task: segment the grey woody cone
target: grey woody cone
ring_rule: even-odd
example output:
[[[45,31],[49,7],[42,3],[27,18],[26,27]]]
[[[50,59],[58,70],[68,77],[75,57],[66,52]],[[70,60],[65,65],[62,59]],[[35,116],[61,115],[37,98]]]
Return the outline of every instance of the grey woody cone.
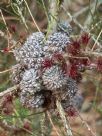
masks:
[[[55,33],[54,33],[48,37],[47,41],[46,42],[46,46],[44,47],[44,51],[47,52],[52,53],[59,52],[59,53],[63,52],[65,47],[70,43],[70,39],[69,38],[65,33],[57,32]]]
[[[10,73],[10,77],[12,81],[13,84],[19,84],[22,79],[22,78],[24,71],[24,67],[22,65],[18,64],[14,65],[16,66],[12,66],[12,72]]]
[[[43,53],[44,36],[44,34],[40,32],[36,32],[34,33],[28,37],[26,41],[23,45],[24,46],[18,47],[20,48],[15,48],[14,53],[14,55],[17,61],[22,64],[27,66],[29,68],[34,67],[37,62],[38,58],[41,59],[42,59]]]
[[[42,108],[42,106],[44,103],[45,99],[43,94],[41,94],[33,93],[35,94],[27,92],[23,91],[22,91],[20,95],[20,101],[22,104],[23,105],[28,108]]]
[[[78,86],[75,80],[71,78],[68,78],[67,81],[67,85],[65,86],[66,92],[69,98],[73,98],[78,91]]]
[[[62,105],[65,109],[73,105],[77,107],[81,102],[81,97],[77,95],[78,89],[78,87],[76,81],[66,75],[65,74],[60,64],[60,61],[59,63],[55,63],[51,62],[51,66],[49,66],[50,61],[46,62],[45,60],[47,59],[52,61],[53,56],[56,52],[60,54],[61,53],[65,53],[65,50],[69,43],[70,45],[70,38],[71,28],[69,24],[67,23],[59,23],[58,27],[57,28],[57,32],[54,33],[48,36],[47,40],[45,40],[45,35],[41,32],[36,32],[30,35],[27,39],[25,43],[20,47],[16,47],[14,50],[14,55],[18,64],[17,65],[13,67],[11,78],[14,84],[19,84],[20,86],[20,100],[23,105],[29,108],[37,108],[44,107],[44,108],[48,107],[50,111],[51,109],[55,108],[55,107],[54,103],[56,99],[56,95],[54,93],[55,91],[59,93],[56,94],[59,95]],[[42,65],[45,61],[44,69]],[[52,100],[53,102],[54,100],[53,105],[52,104]]]
[[[61,105],[62,103],[63,108],[66,110],[69,108],[74,108],[74,107],[78,109],[81,109],[81,107],[83,103],[83,99],[82,95],[77,93],[74,97],[70,99],[62,100]]]
[[[61,88],[65,85],[66,85],[67,79],[59,66],[55,65],[57,66],[53,66],[50,68],[45,70],[44,74],[42,76],[43,83],[48,90],[53,90]]]
[[[39,92],[41,89],[40,77],[38,75],[38,71],[32,68],[30,69],[25,71],[23,75],[22,80],[20,83],[20,87],[21,91],[22,91],[25,92],[23,91],[31,93]]]

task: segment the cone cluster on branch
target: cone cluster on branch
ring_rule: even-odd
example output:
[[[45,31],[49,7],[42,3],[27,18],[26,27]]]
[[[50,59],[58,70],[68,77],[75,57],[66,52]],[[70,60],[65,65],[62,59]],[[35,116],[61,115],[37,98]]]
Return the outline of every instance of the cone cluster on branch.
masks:
[[[77,107],[76,105],[79,97],[78,94],[78,89],[77,82],[69,76],[66,72],[67,66],[68,68],[67,63],[62,54],[66,53],[66,49],[67,47],[70,43],[70,36],[71,28],[69,24],[59,24],[56,32],[48,36],[47,40],[42,32],[36,32],[32,34],[28,37],[26,41],[21,47],[17,47],[13,50],[15,58],[17,62],[17,66],[13,66],[12,75],[11,77],[14,84],[20,84],[20,100],[23,105],[29,108],[35,109],[38,108],[51,108],[52,101],[53,101],[58,98],[61,102],[64,109],[69,109],[67,108],[74,105]]]

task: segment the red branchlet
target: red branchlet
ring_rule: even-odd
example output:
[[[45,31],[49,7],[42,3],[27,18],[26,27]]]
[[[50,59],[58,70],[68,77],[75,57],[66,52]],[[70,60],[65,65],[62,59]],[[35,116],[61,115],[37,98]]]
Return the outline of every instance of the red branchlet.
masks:
[[[8,94],[9,95],[4,96],[4,97],[1,104],[2,108],[2,112],[7,115],[10,115],[13,111],[13,96],[12,96]]]
[[[71,107],[70,107],[66,109],[66,113],[69,117],[73,117],[77,116],[77,112],[73,106]]]
[[[82,58],[84,59],[80,58],[73,58],[75,59],[72,58],[69,60],[71,64],[76,65],[81,65],[82,64],[86,66],[90,63],[89,62],[87,58]]]
[[[60,62],[64,60],[64,59],[62,55],[63,54],[58,53],[54,53],[52,57],[52,60]]]
[[[77,72],[77,74],[75,78],[73,79],[76,80],[77,83],[80,83],[81,79],[82,81],[82,76],[80,72]]]
[[[99,57],[97,60],[96,65],[97,63],[97,70],[100,72],[102,72],[102,57]]]
[[[68,71],[68,67],[64,58],[62,55],[63,54],[58,53],[54,53],[52,57],[52,60],[55,64],[57,61],[60,65],[62,70],[66,75]]]
[[[42,63],[42,68],[46,68],[46,69],[51,67],[53,64],[52,60],[50,59],[45,58],[45,59]]]
[[[66,63],[64,61],[61,66],[63,72],[67,75],[68,75],[68,67]]]
[[[75,66],[79,65],[79,59],[75,58],[70,58],[69,60],[71,64],[71,65],[75,65]]]
[[[74,79],[77,75],[77,69],[76,65],[73,65],[70,67],[69,76]]]
[[[24,120],[23,128],[24,128],[30,131],[32,130],[31,127],[31,126],[30,122],[26,120],[25,122]]]
[[[7,53],[11,50],[8,48],[9,47],[3,49],[4,54],[5,53]]]
[[[85,71],[85,67],[89,65],[89,62],[87,58],[82,58],[84,59],[78,58],[73,58],[75,59],[71,58],[70,61],[71,65],[72,65],[76,66],[76,70],[77,68],[80,72],[84,72]]]
[[[82,44],[87,45],[89,43],[90,37],[88,33],[83,33],[81,36],[80,40]]]
[[[13,100],[13,96],[9,94],[5,96],[4,95],[2,106],[4,104],[5,106],[5,104],[10,102],[11,104]]]
[[[85,59],[80,59],[80,63],[86,66],[89,65],[89,62],[87,58],[86,59],[84,58]]]
[[[2,113],[5,115],[11,115],[12,114],[14,110],[13,111],[14,107],[13,109],[13,104],[12,103],[8,103],[4,106],[6,107],[2,107]]]
[[[72,65],[69,72],[69,76],[78,82],[80,82],[82,80],[82,76],[78,69],[78,66],[74,65]]]
[[[14,24],[10,25],[10,31],[14,33],[18,30],[16,30],[16,26],[17,25]]]
[[[80,53],[80,41],[78,40],[73,41],[75,40],[73,40],[70,45],[68,45],[67,49],[68,53],[73,54],[71,55],[76,55]]]

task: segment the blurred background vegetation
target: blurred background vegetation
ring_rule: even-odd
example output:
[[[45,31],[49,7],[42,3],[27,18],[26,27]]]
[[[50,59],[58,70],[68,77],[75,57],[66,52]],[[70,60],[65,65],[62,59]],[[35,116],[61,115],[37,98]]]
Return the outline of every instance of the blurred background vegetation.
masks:
[[[75,36],[75,37],[79,36],[82,31],[85,30],[90,33],[93,39],[97,39],[98,35],[102,30],[102,0],[57,0],[57,5],[55,10],[59,10],[57,14],[54,19],[50,14],[51,7],[50,3],[54,0],[0,0],[0,51],[1,49],[0,56],[0,71],[4,71],[11,68],[11,66],[16,64],[14,57],[12,53],[7,51],[8,46],[12,46],[11,38],[12,39],[23,44],[23,43],[28,35],[35,31],[38,31],[35,23],[31,16],[33,16],[37,24],[42,32],[47,33],[50,28],[48,24],[51,17],[53,18],[53,21],[61,20],[70,22],[73,29],[72,37]],[[102,74],[94,71],[87,71],[83,75],[83,79],[80,85],[80,89],[82,94],[84,98],[84,102],[81,110],[81,114],[83,118],[89,125],[96,134],[98,136],[102,136]],[[20,136],[27,135],[39,136],[43,136],[42,131],[41,124],[45,115],[42,114],[27,116],[33,113],[28,110],[23,108],[22,107],[18,99],[15,99],[14,104],[14,109],[13,115],[16,117],[12,117],[8,115],[3,114],[2,108],[0,111],[0,118],[7,122],[10,125],[16,125],[24,128],[29,131],[11,131],[9,132],[7,128],[2,129],[2,124],[0,124],[0,136],[12,136],[16,135]],[[74,136],[91,136],[91,135],[87,128],[80,118],[76,117],[70,119],[71,127],[73,131]],[[0,92],[1,92],[12,86],[9,76],[10,76],[9,72],[0,73]],[[47,132],[47,136],[57,136],[54,129],[49,121],[47,128],[43,126]],[[52,117],[54,124],[60,133],[63,131],[63,127],[61,124],[61,122],[54,117]],[[98,41],[102,47],[102,32],[98,40]],[[29,9],[32,13],[30,15]],[[21,118],[17,118],[18,115]],[[47,122],[45,119],[45,123]]]

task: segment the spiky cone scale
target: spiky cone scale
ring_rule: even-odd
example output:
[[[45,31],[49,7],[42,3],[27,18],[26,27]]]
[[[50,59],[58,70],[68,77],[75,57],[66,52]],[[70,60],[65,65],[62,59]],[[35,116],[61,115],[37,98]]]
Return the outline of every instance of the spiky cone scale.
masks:
[[[36,32],[32,34],[27,38],[27,39],[25,43],[24,42],[23,46],[19,47],[14,49],[14,55],[17,61],[18,62],[22,64],[27,66],[29,68],[34,67],[37,62],[38,58],[41,59],[42,59],[43,54],[44,56],[43,52],[44,36],[45,35],[41,32]]]
[[[70,40],[68,36],[64,33],[59,32],[55,32],[57,33],[53,33],[51,36],[50,34],[46,42],[46,46],[44,48],[44,52],[45,50],[46,54],[52,54],[56,52],[62,53],[64,50],[66,46],[67,48],[67,46],[70,42]]]
[[[66,80],[66,84],[62,86],[64,87],[59,89],[59,94],[60,100],[62,100],[73,99],[76,94],[78,91],[78,86],[75,80],[69,77],[67,77]]]
[[[19,84],[22,78],[24,71],[25,71],[23,66],[19,64],[16,64],[14,67],[13,65],[11,69],[13,70],[10,72],[10,77],[13,84]]]
[[[38,71],[33,68],[30,69],[25,71],[24,75],[23,73],[22,81],[20,83],[20,89],[21,91],[20,96],[20,100],[22,104],[23,105],[28,108],[36,108],[42,106],[42,105],[44,102],[44,98],[43,94],[37,93],[40,92],[41,88],[41,84],[40,80],[41,81],[39,76]]]
[[[22,79],[20,83],[20,87],[21,91],[25,92],[23,91],[31,93],[39,92],[41,89],[41,84],[40,80],[41,82],[39,75],[38,76],[38,71],[33,68],[30,69],[25,71],[23,75]]]
[[[23,91],[20,93],[20,101],[22,104],[24,106],[28,108],[34,109],[35,108],[43,108],[44,101],[45,99],[43,94],[31,93]]]
[[[38,110],[37,109],[37,108],[40,109],[44,110],[45,109],[50,109],[51,108],[52,98],[52,92],[49,90],[45,90],[43,89],[38,92],[31,93],[24,91],[23,90],[20,94],[20,100],[23,106],[24,106],[33,110],[34,109]]]
[[[67,95],[69,98],[73,98],[78,91],[78,86],[75,80],[69,77],[67,80],[67,83],[65,87]]]
[[[68,107],[72,107],[71,106],[76,108],[79,109],[81,108],[83,102],[83,98],[81,94],[77,93],[76,94],[73,98],[68,99],[68,98],[64,100],[62,100],[62,103],[65,109],[67,109]]]
[[[82,105],[84,101],[84,99],[82,95],[78,93],[76,93],[76,95],[74,97],[73,101],[74,105],[77,109],[81,109]]]
[[[59,66],[55,65],[56,66],[52,66],[52,67],[45,70],[42,76],[43,83],[47,89],[48,90],[53,90],[51,91],[62,88],[65,84],[66,86],[67,79]]]
[[[83,96],[82,98],[81,94],[77,93],[74,97],[69,99],[67,98],[66,100],[62,100],[61,102],[62,106],[67,114],[70,116],[75,116],[77,114],[77,110],[81,109],[81,107],[83,103]]]

